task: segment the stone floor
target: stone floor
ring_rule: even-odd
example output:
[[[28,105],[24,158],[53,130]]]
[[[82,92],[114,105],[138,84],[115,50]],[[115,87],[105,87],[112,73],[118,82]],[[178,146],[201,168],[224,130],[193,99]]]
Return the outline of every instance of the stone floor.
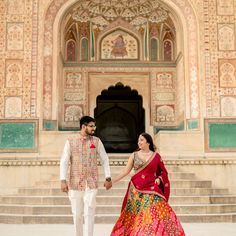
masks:
[[[27,224],[29,225],[19,224],[20,225],[14,224],[0,224],[0,235],[3,236],[62,236],[73,236],[73,225],[51,224],[33,225]],[[185,230],[186,236],[236,236],[236,223],[182,223]],[[113,225],[109,224],[95,224],[94,236],[109,236]]]

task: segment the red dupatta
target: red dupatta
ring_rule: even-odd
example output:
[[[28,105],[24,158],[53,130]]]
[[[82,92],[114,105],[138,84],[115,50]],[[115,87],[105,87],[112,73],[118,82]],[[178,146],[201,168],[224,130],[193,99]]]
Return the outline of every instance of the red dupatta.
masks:
[[[168,173],[165,167],[160,155],[158,153],[154,153],[150,160],[146,163],[139,169],[137,171],[132,177],[130,182],[129,183],[128,187],[122,206],[122,211],[125,206],[127,202],[128,195],[131,183],[135,188],[136,190],[142,193],[146,193],[155,194],[161,197],[167,201],[168,201],[170,193],[170,184],[168,176]],[[155,183],[156,178],[159,178],[161,181],[160,185],[159,185]],[[137,153],[134,154],[137,155]]]

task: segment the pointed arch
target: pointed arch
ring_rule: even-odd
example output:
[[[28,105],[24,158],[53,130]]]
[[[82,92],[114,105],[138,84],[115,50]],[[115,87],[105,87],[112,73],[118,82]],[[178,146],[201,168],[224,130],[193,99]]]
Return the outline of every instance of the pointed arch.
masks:
[[[150,41],[150,60],[153,61],[157,61],[159,58],[159,53],[158,48],[159,50],[159,41],[156,37],[152,37]]]
[[[45,14],[44,35],[43,78],[43,115],[44,119],[57,119],[57,108],[51,104],[55,104],[58,98],[56,97],[57,93],[58,74],[60,70],[58,70],[59,62],[60,58],[58,57],[60,50],[57,39],[61,37],[60,30],[60,23],[69,8],[73,7],[74,4],[78,3],[78,0],[53,0],[50,4]],[[179,44],[184,44],[184,48],[186,49],[183,54],[185,59],[185,72],[186,84],[188,88],[186,92],[186,101],[188,105],[186,107],[186,118],[199,118],[199,95],[198,60],[199,60],[198,55],[199,51],[198,44],[198,24],[194,10],[189,0],[173,0],[163,3],[173,15],[175,15],[176,19],[180,24],[182,28],[181,31],[183,34],[183,40]],[[140,35],[139,33],[134,35]]]
[[[66,61],[72,61],[72,62],[76,61],[76,44],[75,40],[71,39],[66,42],[66,48],[65,46],[66,50],[65,53],[66,57]]]
[[[173,42],[171,40],[167,39],[165,41],[164,39],[163,46],[163,55],[164,53],[163,57],[164,61],[172,61],[173,59]]]
[[[88,38],[83,37],[81,40],[80,51],[80,60],[83,61],[88,61],[89,59],[89,43]]]

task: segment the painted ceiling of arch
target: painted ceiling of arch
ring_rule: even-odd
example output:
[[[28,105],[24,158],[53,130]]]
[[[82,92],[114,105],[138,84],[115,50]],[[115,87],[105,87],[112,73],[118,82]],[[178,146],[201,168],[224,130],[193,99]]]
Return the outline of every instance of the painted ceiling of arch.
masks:
[[[147,22],[158,23],[165,21],[168,17],[168,11],[162,6],[158,0],[81,0],[73,9],[70,13],[73,19],[77,21],[84,22],[90,21],[101,29],[105,27],[118,18],[122,18],[127,21],[132,25],[138,28],[139,27],[146,24]]]

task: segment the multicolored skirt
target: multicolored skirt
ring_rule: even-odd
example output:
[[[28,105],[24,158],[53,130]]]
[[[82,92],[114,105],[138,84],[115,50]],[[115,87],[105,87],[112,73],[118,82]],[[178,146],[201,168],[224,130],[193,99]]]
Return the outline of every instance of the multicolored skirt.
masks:
[[[157,195],[138,192],[131,184],[130,188],[126,206],[122,211],[120,216],[115,225],[112,231],[111,236],[185,236],[184,231],[175,213],[168,203],[162,198]]]

